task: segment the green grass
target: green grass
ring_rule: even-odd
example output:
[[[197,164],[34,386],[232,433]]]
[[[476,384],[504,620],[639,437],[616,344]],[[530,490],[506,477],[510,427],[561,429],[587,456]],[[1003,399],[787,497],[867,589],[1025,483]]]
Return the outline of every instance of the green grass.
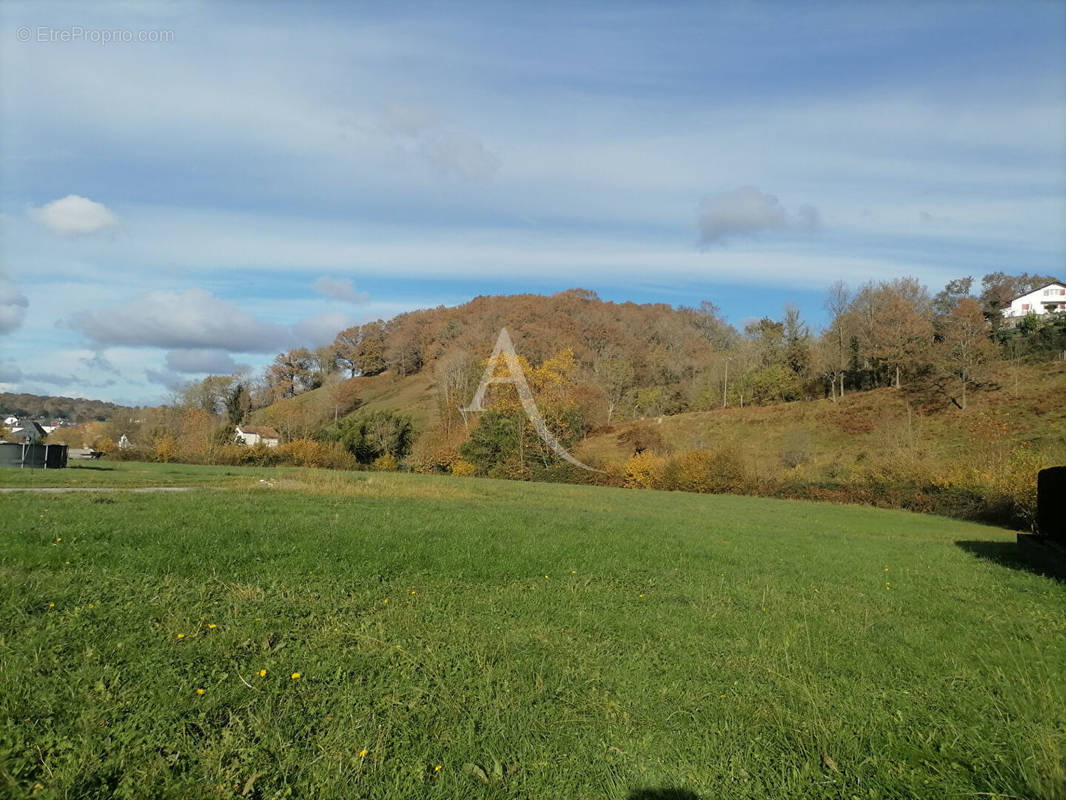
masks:
[[[4,532],[0,558],[0,792],[14,797],[619,798],[685,797],[714,798],[1062,798],[1066,793],[1066,585],[1027,572],[1008,559],[1013,536],[992,528],[900,512],[761,499],[397,475],[114,464],[115,470],[35,473],[35,480],[82,485],[199,485],[183,494],[3,494]],[[26,476],[4,470],[2,483],[29,482]]]

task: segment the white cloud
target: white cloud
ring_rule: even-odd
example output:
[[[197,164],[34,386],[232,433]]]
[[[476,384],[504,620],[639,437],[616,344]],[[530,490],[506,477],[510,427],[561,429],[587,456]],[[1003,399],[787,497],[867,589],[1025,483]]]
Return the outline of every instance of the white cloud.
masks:
[[[757,234],[768,231],[791,229],[807,232],[814,230],[818,224],[818,212],[813,206],[803,205],[793,213],[789,213],[774,195],[767,194],[752,186],[745,186],[707,198],[699,205],[698,222],[701,243],[706,244],[721,242],[732,237]]]
[[[184,291],[147,291],[118,307],[97,309],[75,313],[63,324],[83,333],[97,348],[125,345],[131,347],[157,347],[169,350],[166,363],[172,372],[231,372],[240,367],[227,354],[232,352],[269,354],[298,345],[317,346],[331,342],[338,332],[353,323],[345,312],[329,312],[308,317],[291,324],[280,324],[257,317],[230,301],[221,299],[202,289],[191,289]]]
[[[361,305],[368,303],[371,299],[369,293],[357,290],[353,283],[350,279],[340,279],[323,276],[316,279],[313,284],[313,290],[324,296],[350,303]]]
[[[166,355],[166,364],[169,369],[177,373],[196,374],[204,373],[217,374],[230,374],[238,370],[238,365],[228,353],[219,349],[198,348],[194,349],[170,350]]]
[[[499,169],[499,158],[486,148],[477,137],[443,123],[432,110],[420,104],[398,103],[387,107],[384,116],[383,127],[386,134],[401,152],[419,157],[441,174],[467,179],[483,179],[491,177]]]
[[[328,312],[304,319],[294,325],[293,329],[298,339],[313,347],[328,344],[333,341],[337,333],[353,324],[353,320],[346,314],[342,312]]]
[[[74,236],[90,234],[108,228],[118,227],[118,219],[105,205],[77,195],[72,194],[39,207],[30,209],[30,217],[58,234],[65,236]]]
[[[204,348],[246,352],[272,352],[284,346],[290,336],[285,327],[256,318],[231,302],[219,299],[201,288],[183,291],[149,291],[118,308],[98,309],[75,314],[69,323],[94,342],[103,345],[153,346],[170,349]]]
[[[21,293],[13,282],[0,274],[0,335],[12,332],[22,324],[29,304],[25,295]]]

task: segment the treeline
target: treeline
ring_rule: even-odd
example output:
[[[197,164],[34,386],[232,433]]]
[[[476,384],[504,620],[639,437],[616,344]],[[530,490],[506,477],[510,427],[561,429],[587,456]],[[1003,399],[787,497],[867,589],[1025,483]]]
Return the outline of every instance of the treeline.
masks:
[[[286,439],[338,439],[336,425],[358,409],[364,380],[398,380],[427,372],[434,395],[430,429],[415,432],[414,455],[442,466],[454,459],[470,428],[457,409],[468,402],[499,329],[507,327],[525,362],[560,370],[552,386],[569,386],[564,437],[577,438],[602,426],[640,418],[719,408],[839,397],[850,392],[888,386],[901,387],[926,409],[965,408],[970,394],[984,383],[989,365],[1000,358],[1045,357],[1066,351],[1066,314],[1030,317],[1009,325],[1001,313],[1014,297],[1055,280],[1050,276],[996,272],[978,282],[969,277],[953,281],[935,295],[913,277],[865,284],[853,289],[840,281],[829,288],[825,301],[831,319],[823,331],[813,332],[794,307],[778,318],[764,317],[739,330],[726,322],[713,302],[693,307],[603,302],[592,292],[576,289],[549,296],[479,297],[461,306],[418,311],[342,330],[331,345],[314,351],[300,348],[281,353],[257,380],[242,376],[211,376],[187,388],[181,404],[235,424],[251,419],[276,427]],[[314,403],[302,397],[315,388]]]
[[[933,402],[964,404],[964,393],[980,383],[980,365],[997,358],[1047,354],[1066,349],[1064,318],[1031,318],[1007,327],[1001,313],[1014,297],[1055,280],[1052,276],[996,273],[984,276],[978,288],[973,278],[954,280],[935,296],[914,278],[868,283],[853,289],[839,282],[830,287],[825,303],[832,319],[825,330],[815,333],[794,308],[778,318],[764,317],[739,331],[725,321],[713,302],[694,307],[602,302],[593,292],[577,289],[550,296],[480,297],[459,307],[423,310],[342,330],[331,345],[317,350],[295,349],[278,355],[254,395],[258,405],[293,397],[342,376],[365,377],[388,372],[398,379],[431,369],[439,384],[452,385],[469,361],[483,358],[501,327],[509,327],[517,350],[536,364],[566,350],[571,351],[581,382],[601,393],[606,422],[734,405],[757,405],[839,395],[844,392],[919,381]]]
[[[127,420],[135,417],[138,409],[103,401],[61,396],[48,396],[29,394],[0,392],[0,411],[5,416],[12,415],[17,417],[50,421],[60,419],[73,423],[119,419]]]

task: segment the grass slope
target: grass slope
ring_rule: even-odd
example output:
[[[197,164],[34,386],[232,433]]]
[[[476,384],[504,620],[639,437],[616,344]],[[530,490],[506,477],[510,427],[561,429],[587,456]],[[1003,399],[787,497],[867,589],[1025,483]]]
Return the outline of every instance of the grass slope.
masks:
[[[113,470],[42,472],[40,482],[107,485],[184,484],[202,487],[177,495],[12,493],[0,496],[6,519],[0,558],[0,791],[15,797],[628,798],[830,798],[1063,797],[1066,792],[1066,586],[1003,563],[1013,538],[992,528],[900,512],[771,500],[387,474],[116,464]],[[5,470],[3,484],[25,480]]]
[[[762,473],[781,472],[783,455],[808,459],[796,476],[805,480],[821,480],[849,474],[871,462],[894,456],[916,457],[947,470],[993,448],[1004,452],[1023,444],[1047,453],[1054,463],[1066,463],[1066,362],[1058,361],[1034,366],[1001,364],[986,390],[972,393],[966,412],[954,409],[933,414],[921,414],[903,391],[889,388],[849,394],[837,402],[826,400],[689,413],[650,419],[668,445],[678,450],[723,447],[742,454],[746,462]],[[618,441],[618,433],[630,425],[648,422],[622,424],[609,431],[591,435],[578,449],[579,457],[622,462],[633,452]]]

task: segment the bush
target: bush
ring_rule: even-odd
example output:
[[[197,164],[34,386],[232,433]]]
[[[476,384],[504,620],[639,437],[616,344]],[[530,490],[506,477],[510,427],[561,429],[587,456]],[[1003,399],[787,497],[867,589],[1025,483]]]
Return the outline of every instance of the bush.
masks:
[[[667,459],[657,455],[648,449],[635,454],[626,461],[624,468],[624,476],[625,486],[629,488],[659,489],[664,487],[664,474],[667,464]]]
[[[373,460],[372,468],[377,471],[394,471],[398,468],[399,463],[395,457],[390,453],[387,453]]]
[[[308,439],[297,439],[274,448],[279,463],[285,463],[297,466],[342,469],[355,469],[358,465],[356,459],[338,443],[332,442],[320,442]]]
[[[469,462],[459,459],[452,462],[450,470],[452,475],[460,477],[469,477],[474,475],[477,471],[475,466]]]
[[[411,417],[388,411],[378,411],[370,414],[361,415],[345,420],[332,435],[352,454],[359,463],[370,464],[380,457],[388,454],[398,461],[402,461],[410,450],[414,433]]]
[[[618,443],[630,449],[633,454],[637,454],[647,451],[653,451],[661,454],[667,452],[667,447],[659,431],[647,424],[637,424],[625,430],[617,436]]]
[[[742,462],[734,453],[723,450],[695,450],[681,453],[668,461],[662,473],[662,488],[701,493],[743,493],[746,488],[746,473]]]

